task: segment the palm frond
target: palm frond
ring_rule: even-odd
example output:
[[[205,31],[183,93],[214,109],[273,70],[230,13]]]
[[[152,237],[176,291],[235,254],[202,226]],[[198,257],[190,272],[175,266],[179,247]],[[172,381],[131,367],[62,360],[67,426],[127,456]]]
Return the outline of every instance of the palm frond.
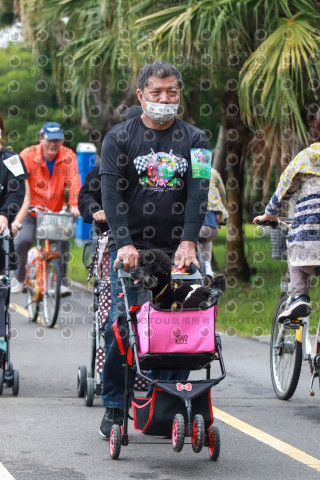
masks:
[[[262,123],[271,123],[275,125],[279,122],[283,125],[295,126],[301,139],[306,140],[306,130],[302,120],[300,110],[303,103],[305,78],[314,83],[314,73],[310,67],[310,56],[320,53],[320,37],[314,26],[314,19],[307,18],[304,12],[288,19],[280,18],[278,28],[258,47],[244,64],[240,72],[240,85],[239,92],[241,109],[243,118],[251,125],[255,122]],[[265,115],[260,118],[254,118],[254,111],[253,106],[257,104],[265,105]],[[318,63],[313,68],[320,80],[320,69]],[[287,115],[281,113],[287,105],[291,113]],[[262,82],[263,88],[258,87]]]

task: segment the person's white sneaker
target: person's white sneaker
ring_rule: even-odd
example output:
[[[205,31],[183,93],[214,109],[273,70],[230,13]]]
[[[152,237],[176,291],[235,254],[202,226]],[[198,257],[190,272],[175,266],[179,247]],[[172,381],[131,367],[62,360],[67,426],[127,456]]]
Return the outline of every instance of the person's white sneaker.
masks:
[[[14,277],[11,281],[11,293],[18,294],[18,293],[22,293],[24,289],[24,282],[20,282],[15,278]]]
[[[70,289],[66,286],[64,285],[60,285],[60,296],[64,297],[66,296],[70,296],[71,294],[71,293]]]

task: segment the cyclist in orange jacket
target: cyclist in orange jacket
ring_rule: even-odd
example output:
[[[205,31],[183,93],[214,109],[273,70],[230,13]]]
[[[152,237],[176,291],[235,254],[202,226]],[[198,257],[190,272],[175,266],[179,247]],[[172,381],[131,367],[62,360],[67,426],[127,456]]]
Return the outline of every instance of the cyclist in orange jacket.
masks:
[[[54,212],[60,212],[65,203],[65,192],[68,188],[70,211],[75,217],[79,217],[78,202],[78,195],[80,188],[80,178],[75,153],[63,145],[64,137],[63,130],[60,124],[56,122],[47,122],[42,127],[40,131],[39,144],[28,147],[20,153],[29,175],[30,197],[30,205],[45,207]],[[27,253],[34,239],[36,224],[35,214],[28,214],[22,224],[22,228],[15,240],[15,248],[18,255],[17,269],[15,273],[16,282],[12,282],[12,293],[18,293],[23,292],[26,269]],[[66,291],[66,271],[69,255],[69,241],[57,242],[61,260],[62,276],[61,292]]]

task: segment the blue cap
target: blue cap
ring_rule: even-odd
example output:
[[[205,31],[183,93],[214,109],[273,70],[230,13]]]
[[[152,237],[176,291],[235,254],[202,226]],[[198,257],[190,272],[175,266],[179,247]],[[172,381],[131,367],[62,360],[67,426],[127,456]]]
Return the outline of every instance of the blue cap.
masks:
[[[40,134],[42,136],[47,140],[62,140],[64,137],[62,126],[59,123],[55,122],[47,122],[41,127]]]

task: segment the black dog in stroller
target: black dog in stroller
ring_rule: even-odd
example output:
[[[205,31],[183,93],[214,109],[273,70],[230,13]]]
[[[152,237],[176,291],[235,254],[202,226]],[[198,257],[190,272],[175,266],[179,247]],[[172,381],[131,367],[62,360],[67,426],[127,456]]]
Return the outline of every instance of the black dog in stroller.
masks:
[[[147,250],[140,254],[137,267],[130,272],[125,272],[119,265],[118,274],[122,287],[125,316],[118,318],[112,327],[121,353],[126,356],[126,381],[123,425],[113,424],[110,435],[110,457],[117,460],[122,446],[128,445],[128,426],[130,393],[129,384],[129,368],[133,368],[153,387],[151,398],[132,398],[134,426],[136,431],[149,435],[171,437],[173,449],[178,452],[182,450],[186,438],[190,437],[193,451],[197,453],[206,445],[209,449],[209,458],[214,461],[218,459],[220,450],[220,436],[218,428],[214,426],[211,399],[211,388],[224,379],[226,374],[222,356],[220,335],[214,330],[218,311],[217,300],[226,288],[225,276],[219,275],[205,288],[200,273],[197,269],[183,270],[172,269],[170,258],[160,250]],[[177,380],[165,381],[154,380],[143,374],[142,369],[163,370],[167,369],[184,370],[206,370],[206,378],[202,380],[181,381]],[[146,298],[145,291],[148,290],[150,299],[140,306],[128,307],[126,291],[129,281],[142,292],[142,298]],[[216,378],[210,378],[211,363],[215,360],[219,361],[220,375]]]
[[[19,372],[17,369],[13,369],[13,365],[11,361],[10,343],[11,331],[11,322],[9,309],[10,297],[9,255],[10,253],[10,242],[11,238],[8,231],[6,230],[0,235],[1,247],[1,253],[3,250],[4,256],[4,268],[2,272],[0,270],[0,395],[2,395],[4,383],[7,387],[12,388],[12,395],[17,396],[19,392]]]

